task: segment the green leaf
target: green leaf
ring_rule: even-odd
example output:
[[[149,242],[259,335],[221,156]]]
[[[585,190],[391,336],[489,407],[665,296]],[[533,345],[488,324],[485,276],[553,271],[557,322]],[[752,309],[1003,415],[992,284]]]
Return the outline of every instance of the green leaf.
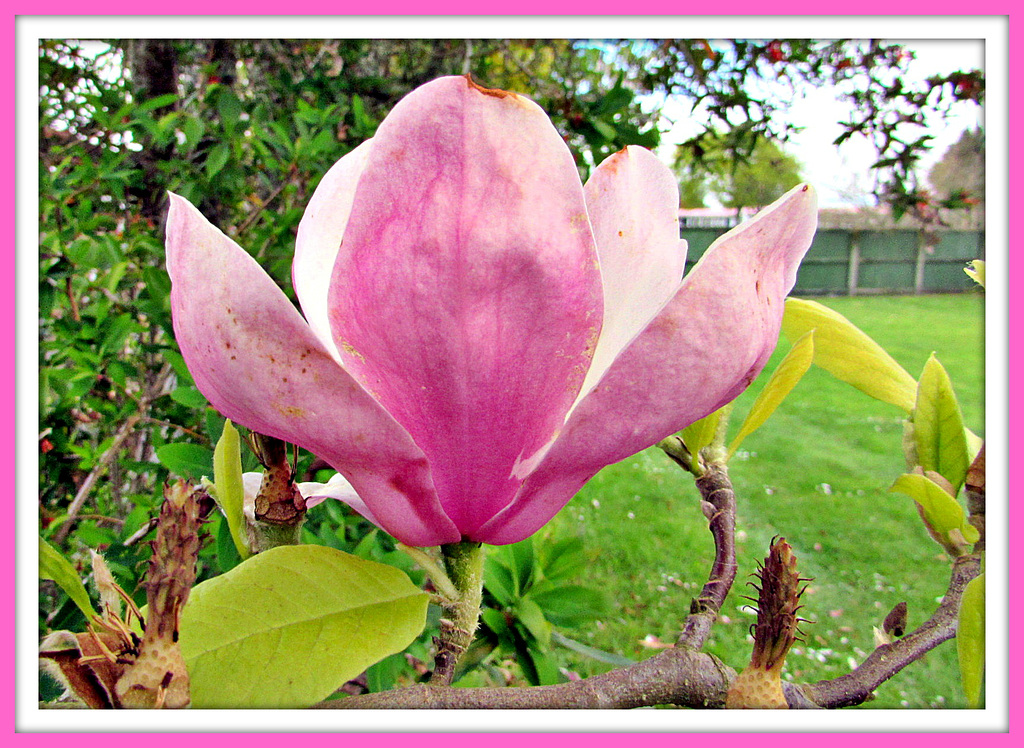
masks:
[[[588,121],[607,142],[615,142],[617,135],[615,128],[612,125],[605,121],[596,117],[592,117]]]
[[[985,286],[985,261],[981,260],[973,260],[969,267],[964,269],[964,272],[976,282],[984,288]]]
[[[539,605],[529,598],[524,598],[517,601],[514,608],[515,617],[537,642],[541,648],[545,649],[550,645],[552,628],[551,624],[546,618]]]
[[[969,429],[965,428],[965,437],[967,441],[969,458],[971,462],[976,458],[984,444],[984,439],[976,435]]]
[[[176,94],[168,93],[150,99],[144,102],[140,103],[136,110],[139,114],[148,112],[171,105],[177,101],[178,97]]]
[[[951,383],[947,373],[933,353],[926,363],[919,382],[916,403],[911,416],[918,464],[925,469],[939,473],[951,483],[955,494],[963,483],[970,463],[966,433],[960,409]]]
[[[226,164],[230,155],[230,146],[223,142],[218,144],[210,151],[206,161],[206,176],[211,179],[217,175],[223,168]]]
[[[982,574],[969,582],[964,591],[960,602],[956,640],[962,686],[969,706],[973,708],[979,708],[982,700],[985,657],[985,575]]]
[[[577,537],[571,537],[552,542],[544,542],[539,545],[538,554],[543,576],[548,581],[571,578],[575,578],[582,574],[588,565],[587,555],[584,551],[583,541]]]
[[[636,661],[617,654],[598,649],[569,638],[557,631],[552,631],[552,641],[557,644],[586,657],[618,667],[627,667],[636,664]]]
[[[390,690],[394,687],[399,678],[409,667],[402,655],[396,654],[387,657],[367,668],[366,673],[367,688],[372,694]]]
[[[696,463],[699,452],[713,443],[716,436],[723,410],[719,409],[686,427],[680,434],[682,440],[694,463]]]
[[[203,120],[199,117],[189,117],[184,119],[181,125],[181,129],[186,141],[188,148],[194,148],[201,138],[204,131],[204,125]]]
[[[242,110],[241,102],[231,89],[226,87],[221,89],[217,103],[217,107],[223,127],[231,135],[241,116]]]
[[[217,564],[221,573],[225,573],[241,563],[242,559],[231,533],[226,517],[220,515],[218,521],[215,538],[215,544],[217,555]]]
[[[192,590],[181,617],[180,642],[190,677],[193,708],[304,708],[319,702],[370,665],[406,648],[424,629],[429,598],[398,569],[362,559],[321,545],[280,546],[252,557],[229,572],[199,584]]]
[[[564,682],[565,678],[563,677],[555,660],[543,651],[533,647],[526,646],[516,648],[520,664],[523,668],[524,674],[532,685],[551,685]]]
[[[772,374],[765,386],[758,395],[740,429],[729,447],[728,458],[732,457],[743,440],[757,429],[764,423],[800,380],[809,368],[814,358],[814,330],[809,330],[793,344],[791,349]]]
[[[41,579],[48,579],[54,581],[78,607],[89,621],[97,615],[91,604],[89,596],[77,572],[70,562],[56,549],[42,538],[39,538],[39,575]]]
[[[198,480],[204,476],[212,474],[213,462],[213,454],[211,450],[204,446],[183,442],[164,444],[156,449],[156,455],[160,463],[164,465],[171,473],[187,479]]]
[[[511,634],[504,613],[493,608],[486,607],[481,610],[481,620],[499,639],[509,643],[512,643]]]
[[[204,408],[207,404],[207,400],[197,388],[190,386],[179,386],[170,393],[171,398],[176,402],[191,408]]]
[[[534,557],[532,536],[514,544],[504,546],[503,549],[513,575],[515,588],[520,595],[526,592],[531,585],[533,574]]]
[[[484,584],[486,589],[497,601],[501,606],[510,606],[516,596],[511,571],[497,559],[497,554],[491,554],[485,559],[484,576]]]
[[[948,548],[957,543],[957,538],[949,534],[956,531],[969,543],[977,542],[980,536],[977,529],[968,522],[966,514],[960,504],[939,485],[924,475],[914,474],[903,474],[895,481],[889,491],[902,493],[910,497],[920,506],[925,521],[940,543]]]
[[[567,585],[547,591],[532,593],[529,598],[539,606],[545,617],[552,623],[559,626],[576,626],[601,617],[607,614],[610,608],[608,600],[600,591],[579,585]]]
[[[244,536],[244,517],[243,513],[244,497],[242,474],[240,439],[238,433],[229,420],[226,420],[220,437],[214,451],[214,497],[224,514],[234,543],[240,557],[244,559],[251,555]]]
[[[815,330],[814,362],[837,378],[848,383],[872,397],[897,406],[909,413],[913,408],[916,396],[917,383],[889,354],[845,317],[817,302],[793,298],[787,298],[782,326],[783,333],[794,342],[811,330]]]

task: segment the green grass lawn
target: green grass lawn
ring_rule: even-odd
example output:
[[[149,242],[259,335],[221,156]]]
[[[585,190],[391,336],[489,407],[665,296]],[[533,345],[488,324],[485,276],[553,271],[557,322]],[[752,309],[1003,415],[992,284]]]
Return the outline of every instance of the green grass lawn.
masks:
[[[802,576],[814,577],[804,597],[805,642],[798,642],[787,661],[787,677],[803,682],[842,675],[874,649],[872,629],[898,601],[907,601],[911,629],[932,613],[948,582],[949,561],[928,536],[909,498],[887,490],[905,468],[901,447],[903,413],[895,407],[873,400],[814,366],[762,429],[749,437],[729,465],[738,499],[739,576],[706,649],[740,670],[749,658],[748,628],[754,619],[741,596],[753,593],[746,584],[773,536],[782,535],[794,546]],[[593,559],[588,577],[579,581],[608,592],[613,613],[588,628],[565,633],[593,646],[641,660],[657,651],[649,643],[674,641],[691,600],[705,581],[714,550],[691,478],[654,447],[599,473],[543,533],[553,536],[580,535]],[[981,294],[822,299],[873,337],[916,378],[934,351],[954,383],[967,427],[984,435],[984,308]],[[881,687],[870,708],[965,707],[959,686],[955,647],[950,641]],[[790,346],[784,338],[762,377],[737,401],[734,416],[734,432],[760,387]],[[562,651],[561,661],[584,675],[609,667]]]

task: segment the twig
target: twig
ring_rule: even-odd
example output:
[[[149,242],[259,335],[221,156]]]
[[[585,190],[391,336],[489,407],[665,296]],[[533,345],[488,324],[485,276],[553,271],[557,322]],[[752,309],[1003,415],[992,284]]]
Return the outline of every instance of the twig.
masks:
[[[168,421],[148,416],[143,416],[141,420],[146,423],[171,428],[193,437],[200,441],[204,440],[208,441],[208,438],[196,431],[175,423]]]
[[[72,278],[70,275],[66,278],[65,285],[65,289],[69,302],[72,318],[74,322],[80,322],[81,320],[77,299],[74,293],[73,288]]]
[[[124,547],[130,547],[144,538],[156,525],[158,521],[158,517],[151,517],[131,536],[123,542]]]
[[[285,180],[272,191],[261,203],[254,212],[247,217],[237,229],[236,233],[240,238],[248,228],[260,217],[263,212],[283,191],[290,181]],[[297,171],[297,166],[292,164],[289,175],[294,176]]]
[[[878,686],[940,644],[954,637],[957,629],[959,603],[966,585],[980,573],[980,555],[971,555],[958,558],[953,565],[949,587],[936,612],[916,630],[893,642],[876,648],[863,663],[849,673],[834,679],[801,686],[804,695],[813,702],[824,708],[837,708],[857,705],[865,701]]]
[[[709,528],[714,538],[716,553],[709,577],[700,594],[692,603],[690,615],[686,619],[683,631],[677,641],[675,646],[697,650],[702,647],[733,584],[737,573],[735,546],[735,520],[736,506],[735,495],[724,463],[711,463],[706,466],[704,474],[695,481],[702,497],[702,507],[709,521]]]

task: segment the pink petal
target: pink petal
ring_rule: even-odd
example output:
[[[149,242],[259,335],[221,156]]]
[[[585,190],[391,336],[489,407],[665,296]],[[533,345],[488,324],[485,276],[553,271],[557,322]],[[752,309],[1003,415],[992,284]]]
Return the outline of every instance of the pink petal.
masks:
[[[262,484],[263,472],[247,472],[242,474],[243,494],[243,512],[246,518],[250,521],[255,521],[255,499]]]
[[[255,431],[296,443],[322,457],[349,479],[388,531],[407,544],[428,545],[457,541],[462,536],[442,511],[434,493],[427,461],[408,435],[338,364],[274,282],[244,250],[210,224],[188,201],[172,194],[167,233],[167,266],[173,282],[171,296],[175,335],[198,388],[221,414]]]
[[[322,178],[308,204],[298,227],[292,270],[293,286],[307,322],[317,336],[338,358],[328,318],[328,292],[333,268],[349,217],[357,183],[367,160],[372,140],[368,140],[340,159]]]
[[[300,494],[307,499],[306,504],[307,509],[315,506],[328,499],[333,499],[341,501],[372,523],[384,529],[367,505],[359,496],[352,485],[339,473],[330,478],[327,484],[311,482],[305,482],[297,484]]]
[[[457,76],[428,83],[402,100],[380,126],[359,183],[329,292],[331,324],[345,366],[411,434],[428,458],[442,506],[464,534],[470,534],[511,500],[522,481],[520,466],[552,440],[581,387],[599,333],[602,314],[600,276],[582,189],[571,154],[541,108],[512,93],[484,89]]]
[[[604,295],[604,321],[600,339],[580,397],[585,396],[629,342],[644,329],[678,289],[685,269],[686,243],[679,238],[679,194],[675,175],[648,149],[630,146],[606,159],[595,171],[585,186],[586,200],[601,263]]]
[[[758,375],[777,343],[785,297],[795,282],[798,265],[809,246],[816,226],[816,195],[807,185],[795,188],[753,219],[720,237],[692,270],[668,305],[616,360],[601,381],[573,412],[565,429],[511,505],[474,534],[473,539],[494,544],[512,543],[528,536],[549,520],[601,468],[635,453],[703,417],[738,395]]]

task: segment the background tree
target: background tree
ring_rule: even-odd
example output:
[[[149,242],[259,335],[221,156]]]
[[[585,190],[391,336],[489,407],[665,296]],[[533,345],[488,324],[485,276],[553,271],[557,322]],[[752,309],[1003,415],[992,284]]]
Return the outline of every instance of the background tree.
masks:
[[[675,167],[683,186],[681,200],[683,207],[705,207],[707,198],[712,197],[726,207],[738,210],[750,207],[760,208],[769,204],[801,181],[799,162],[776,142],[759,137],[750,152],[738,159],[729,153],[729,145],[723,140],[709,142],[700,162],[694,162],[691,150],[678,149]]]
[[[983,208],[985,200],[985,142],[984,133],[981,128],[964,130],[958,140],[949,147],[942,157],[930,170],[928,174],[929,182],[942,199],[949,200],[958,197],[966,203]]]

